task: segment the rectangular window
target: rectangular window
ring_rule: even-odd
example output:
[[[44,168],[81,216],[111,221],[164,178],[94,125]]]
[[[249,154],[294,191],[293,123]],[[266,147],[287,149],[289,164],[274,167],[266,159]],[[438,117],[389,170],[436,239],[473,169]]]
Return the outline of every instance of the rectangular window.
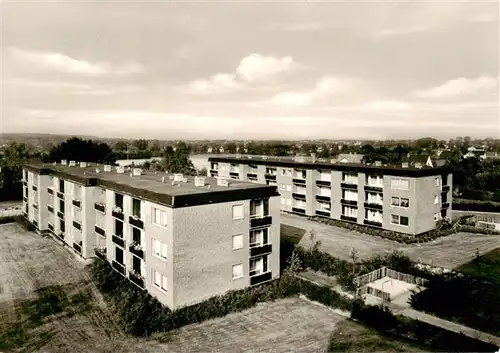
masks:
[[[290,207],[292,205],[292,201],[289,197],[287,200],[286,198],[286,205]]]
[[[165,276],[160,272],[153,269],[152,271],[153,273],[153,283],[155,286],[156,287],[164,291],[167,291],[167,277]]]
[[[409,179],[393,178],[391,178],[391,188],[394,189],[405,190],[409,190]]]
[[[133,216],[138,217],[136,218],[141,218],[141,201],[138,199],[133,198],[132,201],[132,212]]]
[[[291,192],[292,190],[292,185],[286,185],[286,191]]]
[[[123,212],[123,195],[116,193],[115,194],[115,207],[119,207]]]
[[[60,179],[59,182],[59,192],[64,193],[65,187],[64,182],[65,181]]]
[[[132,240],[138,244],[141,244],[142,240],[141,234],[141,230],[135,227],[131,227],[132,229]]]
[[[367,193],[367,197],[366,198],[368,202],[368,203],[375,204],[383,204],[383,198],[382,194],[376,193]]]
[[[358,177],[357,173],[351,173],[343,172],[342,175],[342,181],[345,183],[354,184],[358,184]]]
[[[281,169],[281,175],[284,176],[286,175],[286,170],[285,169]]]
[[[232,219],[235,220],[239,219],[243,219],[244,215],[243,214],[243,205],[235,205],[233,206],[232,207]]]
[[[353,217],[357,218],[358,214],[358,212],[357,208],[347,206],[343,205],[342,208],[342,214],[349,217]]]
[[[254,230],[250,231],[250,245],[249,243],[250,248],[255,247],[263,246],[268,244],[268,228],[264,228],[262,229]]]
[[[65,231],[65,221],[64,221],[60,219],[59,221],[60,231],[64,233]]]
[[[244,277],[243,272],[243,266],[242,264],[232,265],[232,278],[235,279],[241,278]]]
[[[152,239],[152,254],[156,256],[163,260],[166,260],[167,258],[167,244],[164,243],[156,239]]]
[[[347,190],[343,190],[343,199],[347,200],[356,201],[358,200],[358,193],[357,191]]]
[[[123,237],[123,222],[119,220],[115,219],[115,235],[120,236],[118,237]]]
[[[408,217],[396,215],[392,214],[394,215],[391,215],[391,224],[404,226],[408,226],[409,225],[409,221]]]
[[[281,196],[280,201],[281,205],[285,205],[286,203],[286,199],[282,197]]]
[[[153,219],[153,223],[160,226],[165,227],[167,226],[167,214],[166,212],[161,210],[154,207],[152,209]]]
[[[124,259],[123,250],[121,248],[115,247],[115,261],[123,265],[124,263]]]
[[[250,264],[249,268],[250,276],[259,275],[268,272],[268,256],[266,255],[261,257],[257,258],[250,259]]]
[[[409,206],[409,199],[405,198],[393,197],[392,196],[391,205],[397,207],[408,208]]]
[[[65,202],[63,200],[59,200],[59,211],[63,213],[65,213]]]
[[[239,235],[233,235],[232,240],[233,251],[234,250],[243,248],[243,235],[241,234],[237,234]]]

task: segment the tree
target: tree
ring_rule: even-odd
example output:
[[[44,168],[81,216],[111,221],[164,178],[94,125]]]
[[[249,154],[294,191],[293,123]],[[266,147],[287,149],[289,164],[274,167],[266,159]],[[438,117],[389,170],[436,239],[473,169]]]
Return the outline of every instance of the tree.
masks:
[[[4,152],[3,158],[0,162],[0,200],[18,200],[22,199],[22,186],[21,182],[22,176],[22,168],[21,164],[31,156],[31,154],[26,144],[23,143],[19,144],[13,141]]]
[[[148,149],[148,141],[144,139],[138,139],[133,142],[133,144],[138,150],[143,151]]]
[[[224,149],[225,151],[226,152],[230,154],[235,154],[237,150],[238,145],[234,142],[228,142],[225,147]]]
[[[107,144],[94,142],[91,139],[86,141],[76,137],[68,139],[68,140],[53,148],[50,152],[48,158],[50,162],[59,162],[62,160],[68,160],[92,162],[113,164],[116,160],[116,156],[112,152],[111,148]]]
[[[197,175],[197,172],[192,162],[189,157],[189,149],[186,143],[182,142],[177,145],[175,150],[170,146],[166,148],[162,161],[161,165],[163,170],[167,171],[171,173],[181,173],[187,175]]]
[[[119,141],[115,143],[114,148],[117,151],[126,151],[128,147],[128,145],[126,141]]]

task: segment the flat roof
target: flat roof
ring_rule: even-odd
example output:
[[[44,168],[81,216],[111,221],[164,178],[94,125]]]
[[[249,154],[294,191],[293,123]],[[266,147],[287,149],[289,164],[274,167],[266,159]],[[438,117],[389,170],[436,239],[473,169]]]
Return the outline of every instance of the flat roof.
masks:
[[[26,164],[24,168],[38,174],[45,175],[51,175],[87,186],[98,186],[133,195],[138,198],[146,199],[172,207],[184,207],[212,203],[226,202],[275,196],[279,195],[277,187],[234,180],[229,180],[229,187],[217,185],[217,178],[205,177],[204,186],[194,186],[194,176],[184,176],[188,181],[174,182],[173,186],[172,173],[144,171],[142,175],[130,176],[131,169],[122,173],[118,173],[113,165],[111,173],[104,171],[104,164],[87,163],[87,167],[46,164]],[[98,167],[100,172],[95,172]],[[163,176],[166,182],[162,182]]]
[[[309,159],[312,157],[305,157],[310,160],[304,162],[297,161],[292,157],[283,157],[271,156],[267,157],[257,156],[248,156],[224,155],[226,156],[209,157],[208,162],[214,162],[244,164],[251,165],[249,164],[304,169],[329,170],[334,170],[350,172],[356,172],[376,174],[387,174],[396,176],[419,177],[447,174],[452,171],[447,167],[427,167],[417,168],[410,166],[407,168],[396,166],[378,166],[355,163],[330,163],[317,159],[313,161]]]

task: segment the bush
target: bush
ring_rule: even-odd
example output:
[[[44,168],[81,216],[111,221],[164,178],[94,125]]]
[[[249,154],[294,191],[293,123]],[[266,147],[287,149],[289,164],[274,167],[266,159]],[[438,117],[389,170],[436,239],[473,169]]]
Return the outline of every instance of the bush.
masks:
[[[5,217],[0,217],[0,224],[4,224],[16,222],[16,216],[3,216]]]
[[[29,231],[35,231],[36,229],[37,228],[22,215],[17,215],[15,216],[8,216],[0,217],[0,224],[4,224],[17,222],[19,224],[25,229]]]

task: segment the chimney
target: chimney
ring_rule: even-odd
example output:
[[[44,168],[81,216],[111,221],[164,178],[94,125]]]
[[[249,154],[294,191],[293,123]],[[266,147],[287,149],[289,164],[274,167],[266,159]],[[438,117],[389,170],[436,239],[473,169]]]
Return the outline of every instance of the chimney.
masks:
[[[100,173],[100,169],[98,168],[96,168],[95,171],[98,175]]]
[[[197,187],[203,187],[205,184],[205,177],[195,177],[194,184]]]
[[[109,165],[104,165],[104,171],[107,172],[111,172],[111,166]]]
[[[125,173],[125,171],[124,167],[120,166],[118,167],[116,167],[116,172],[121,174]]]
[[[139,168],[133,168],[132,174],[134,175],[132,176],[138,176],[142,175],[142,170]]]
[[[83,168],[87,167],[87,163],[85,162],[80,162],[80,167]]]
[[[61,165],[67,165],[67,160],[63,159],[62,161],[61,159]]]
[[[174,181],[175,181],[179,182],[183,180],[183,175],[181,173],[178,173],[174,174]]]
[[[69,166],[71,167],[76,166],[76,162],[74,161],[69,161]]]

